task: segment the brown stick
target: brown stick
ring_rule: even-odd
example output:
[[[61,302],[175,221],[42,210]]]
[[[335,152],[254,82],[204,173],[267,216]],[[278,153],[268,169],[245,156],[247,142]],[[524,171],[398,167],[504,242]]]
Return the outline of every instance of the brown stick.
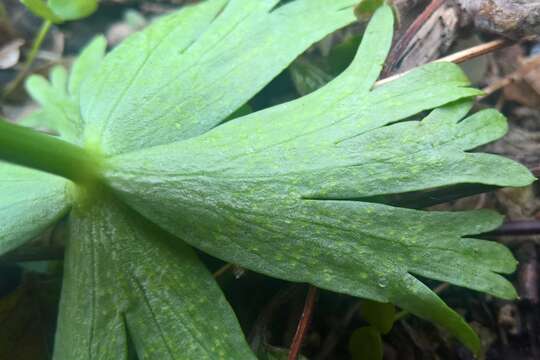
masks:
[[[484,235],[489,236],[516,236],[523,235],[521,236],[536,235],[540,234],[540,220],[522,220],[520,221],[514,221],[506,223],[497,229]]]
[[[527,60],[520,68],[508,75],[494,82],[482,90],[485,94],[482,98],[486,97],[498,90],[505,87],[513,82],[521,79],[533,70],[537,69],[540,65],[540,56],[536,56]]]
[[[463,50],[437,60],[435,61],[443,61],[456,63],[458,64],[478,57],[509,46],[515,44],[516,42],[506,39],[498,39],[489,42],[477,45],[468,49]]]
[[[508,46],[515,44],[513,41],[505,39],[498,39],[463,50],[439,59],[432,62],[452,62],[458,64],[478,57],[489,53]],[[374,86],[379,86],[384,84],[395,80],[402,77],[408,73],[413,70],[410,70],[405,72],[388,77],[380,80],[375,83]]]
[[[215,272],[213,273],[213,277],[217,279],[225,273],[232,268],[233,265],[231,263],[227,263]]]
[[[288,358],[288,360],[297,360],[304,339],[308,328],[310,323],[317,294],[317,288],[310,285],[306,298],[302,315],[292,342],[291,347]]]

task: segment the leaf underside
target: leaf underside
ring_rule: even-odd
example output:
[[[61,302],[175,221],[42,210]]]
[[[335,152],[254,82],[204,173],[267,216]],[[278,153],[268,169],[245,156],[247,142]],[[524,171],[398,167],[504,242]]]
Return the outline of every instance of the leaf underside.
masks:
[[[307,282],[326,289],[393,304],[445,327],[476,352],[480,348],[478,339],[467,323],[414,275],[429,277],[506,298],[515,298],[515,289],[500,275],[512,272],[517,264],[508,249],[499,244],[473,238],[500,225],[501,217],[487,210],[456,213],[420,211],[378,203],[373,199],[463,184],[481,184],[489,186],[525,186],[534,179],[523,166],[497,156],[469,152],[504,135],[507,122],[497,111],[486,110],[467,117],[473,96],[479,95],[456,65],[445,63],[429,64],[385,85],[374,87],[392,42],[393,14],[387,5],[374,14],[353,63],[339,76],[320,89],[297,100],[224,122],[310,45],[331,32],[354,21],[353,8],[357,0],[296,0],[282,5],[276,0],[209,0],[168,15],[124,42],[101,61],[105,43],[98,39],[84,51],[70,75],[58,69],[51,74],[50,84],[36,77],[27,84],[31,93],[43,106],[43,123],[68,141],[98,149],[106,157],[103,178],[120,199],[148,220],[106,195],[93,205],[75,206],[69,220],[72,235],[67,249],[64,284],[55,353],[57,359],[129,358],[134,350],[140,359],[254,358],[216,284],[184,242],[220,258],[267,275],[292,281]],[[432,110],[423,120],[418,114]],[[58,214],[68,207],[60,204]]]
[[[70,205],[66,192],[67,180],[34,170],[0,162],[0,199],[2,199],[0,206],[0,255],[39,235],[46,229],[55,223],[68,212]]]
[[[70,218],[71,239],[68,245],[59,321],[55,347],[55,359],[129,359],[129,344],[132,343],[139,359],[249,359],[254,358],[244,340],[236,319],[215,281],[197,258],[192,249],[160,230],[132,211],[116,204],[112,198],[87,208],[74,208]]]
[[[390,8],[384,6],[376,14],[367,30],[355,61],[344,73],[321,89],[300,99],[228,122],[198,137],[113,157],[109,163],[108,181],[126,202],[150,219],[194,246],[215,256],[265,274],[293,281],[309,282],[323,288],[385,302],[389,301],[420,316],[442,324],[473,349],[478,349],[477,339],[466,323],[413,275],[420,275],[487,292],[503,298],[513,298],[516,294],[511,284],[498,274],[513,272],[516,263],[510,252],[501,245],[469,237],[496,228],[502,219],[491,212],[431,213],[363,202],[362,198],[426,189],[462,183],[478,183],[503,186],[522,186],[533,180],[525,168],[508,160],[491,155],[467,153],[472,149],[502,136],[506,130],[505,119],[495,111],[483,111],[461,121],[471,107],[468,99],[480,93],[468,87],[468,81],[456,65],[445,63],[431,64],[415,70],[397,81],[372,89],[391,43],[392,15]],[[422,111],[445,105],[421,121],[398,122]]]
[[[275,8],[280,0],[239,1],[209,0],[198,6],[188,7],[162,19],[146,30],[125,41],[108,56],[98,74],[83,85],[81,109],[83,116],[89,123],[85,136],[90,141],[98,140],[106,154],[114,154],[197,136],[216,126],[253,96],[309,46],[329,33],[354,21],[353,7],[356,0],[298,0]]]

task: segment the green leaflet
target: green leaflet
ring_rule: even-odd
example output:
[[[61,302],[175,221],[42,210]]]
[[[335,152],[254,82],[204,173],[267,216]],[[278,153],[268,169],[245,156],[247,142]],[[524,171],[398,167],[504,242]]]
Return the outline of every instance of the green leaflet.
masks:
[[[67,181],[62,178],[10,164],[0,162],[0,230],[0,255],[39,235],[47,228],[53,224],[66,214],[70,206],[66,193],[66,187]]]
[[[349,340],[348,348],[351,355],[351,360],[382,360],[384,355],[383,348],[383,343],[380,332],[371,326],[364,326],[354,331]]]
[[[89,16],[98,8],[98,0],[49,0],[46,2],[43,0],[20,0],[33,14],[46,20],[56,23],[61,23],[70,20],[75,20]]]
[[[463,320],[411,274],[417,274],[487,292],[503,298],[513,298],[516,294],[510,283],[498,274],[513,272],[516,263],[510,252],[500,244],[468,238],[499,226],[501,217],[489,212],[431,213],[351,200],[366,197],[470,182],[502,186],[524,186],[534,180],[527,169],[509,160],[487,154],[471,154],[466,151],[502,136],[506,130],[505,120],[497,113],[488,109],[459,122],[470,107],[469,101],[449,105],[449,109],[437,110],[422,121],[409,121],[389,125],[425,110],[477,95],[457,66],[446,63],[431,64],[417,69],[400,79],[372,90],[391,42],[393,16],[389,7],[382,7],[375,15],[367,30],[356,59],[344,73],[323,88],[298,100],[233,120],[201,136],[112,158],[105,178],[127,203],[156,223],[193,245],[213,255],[265,274],[293,281],[308,282],[327,289],[394,304],[446,327],[473,349],[478,350],[479,340]]]
[[[70,142],[79,144],[83,129],[83,121],[80,115],[79,104],[80,99],[79,94],[80,86],[84,79],[91,75],[97,70],[104,55],[106,44],[104,37],[98,36],[84,49],[73,64],[70,74],[61,66],[57,66],[50,72],[50,82],[40,75],[33,75],[29,77],[25,84],[27,91],[42,107],[40,114],[23,120],[22,124],[28,126],[34,126],[55,131],[64,139]]]
[[[82,51],[72,65],[69,78],[68,89],[69,94],[77,99],[76,103],[79,104],[80,92],[81,85],[85,79],[91,77],[99,68],[104,57],[107,44],[107,42],[104,36],[96,36]]]
[[[246,102],[311,44],[331,32],[354,21],[352,8],[356,0],[297,0],[274,9],[279,0],[209,0],[197,6],[184,8],[178,12],[166,17],[123,43],[107,57],[98,75],[82,87],[82,115],[90,125],[86,132],[87,141],[99,141],[105,154],[116,154],[196,136],[214,127]]]
[[[44,19],[50,21],[54,23],[61,23],[63,20],[56,14],[52,11],[45,1],[41,0],[20,0],[22,4],[24,4],[28,9],[31,12],[35,15]]]
[[[363,300],[360,311],[362,318],[368,322],[375,329],[382,334],[386,334],[390,332],[394,324],[395,320],[395,309],[394,305],[387,303],[381,303],[369,300]]]
[[[235,317],[214,280],[190,248],[150,224],[132,211],[116,204],[115,199],[106,199],[97,203],[74,208],[70,220],[71,237],[68,246],[54,358],[58,360],[113,359],[131,359],[128,343],[132,343],[139,359],[255,359],[245,341]]]
[[[67,87],[67,76],[63,79],[58,78],[56,83],[52,83],[53,77],[50,84],[45,78],[38,75],[31,75],[25,83],[28,92],[43,108],[41,120],[42,126],[57,132],[66,140],[73,143],[77,143],[78,139],[78,135],[82,131],[81,122],[78,110],[78,105],[72,101],[66,91]],[[53,69],[50,76],[66,72],[63,67],[58,66]]]
[[[54,13],[60,17],[63,21],[80,19],[90,15],[96,11],[98,6],[98,0],[48,0],[48,5]]]

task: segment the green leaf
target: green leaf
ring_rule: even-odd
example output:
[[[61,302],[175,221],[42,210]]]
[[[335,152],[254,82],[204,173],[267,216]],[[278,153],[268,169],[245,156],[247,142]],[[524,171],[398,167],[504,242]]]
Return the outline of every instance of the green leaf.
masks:
[[[371,325],[381,333],[386,335],[392,328],[394,323],[395,313],[395,309],[394,305],[387,303],[382,303],[374,301],[369,300],[365,300],[362,302],[361,311],[362,317]]]
[[[99,74],[82,87],[82,115],[90,125],[86,132],[86,138],[99,140],[105,154],[115,154],[192,137],[210,130],[245,103],[309,46],[329,33],[354,21],[352,9],[357,0],[298,0],[276,7],[278,0],[209,0],[195,6],[187,6],[163,19],[127,40],[108,55]]]
[[[98,0],[48,0],[48,7],[59,17],[65,21],[81,19],[86,17],[90,15],[96,11],[98,6]]]
[[[66,180],[55,176],[18,166],[0,162],[0,197],[1,201],[0,214],[0,255],[15,248],[38,235],[65,215],[71,205],[66,194]]]
[[[56,66],[52,68],[49,74],[51,87],[55,92],[66,93],[68,78],[68,73],[66,69],[62,66]]]
[[[383,345],[380,333],[372,327],[366,326],[367,327],[362,327],[354,331],[349,340],[349,350],[352,356],[352,360],[383,360]]]
[[[55,120],[47,118],[47,112],[41,109],[35,111],[21,119],[17,121],[17,124],[23,126],[33,128],[37,130],[49,132],[52,130],[49,126]]]
[[[80,135],[83,131],[82,124],[82,120],[80,116],[79,107],[67,93],[67,77],[63,80],[61,73],[66,71],[62,67],[58,66],[51,73],[51,84],[43,77],[39,75],[32,75],[26,80],[25,87],[31,97],[41,105],[43,115],[42,119],[48,129],[55,131],[65,140],[76,144],[80,143]]]
[[[479,340],[462,318],[448,307],[427,287],[410,274],[416,274],[486,292],[504,298],[514,298],[516,294],[511,284],[497,273],[511,273],[517,265],[510,252],[501,244],[469,238],[500,226],[501,220],[495,213],[481,211],[458,213],[426,212],[351,200],[465,183],[476,183],[500,186],[525,186],[534,180],[526,168],[509,160],[492,155],[470,153],[466,151],[502,136],[506,130],[505,119],[495,111],[487,110],[460,121],[470,107],[469,101],[452,103],[480,93],[468,87],[468,81],[456,65],[445,63],[435,63],[417,69],[395,81],[373,89],[391,42],[393,16],[390,7],[384,6],[376,12],[367,30],[355,60],[345,72],[321,89],[300,99],[231,121],[195,138],[114,157],[108,161],[107,181],[124,200],[149,219],[203,251],[261,273],[291,281],[308,282],[320,287],[381,302],[391,302],[419,316],[443,325],[474,351],[478,351]],[[422,121],[403,121],[419,112],[446,104],[454,109],[436,110]]]
[[[80,54],[74,62],[71,68],[68,87],[69,94],[77,98],[77,104],[79,98],[80,88],[84,80],[93,75],[99,68],[104,57],[107,44],[105,37],[100,35],[95,37],[81,52]]]
[[[94,204],[85,204],[75,207],[70,218],[70,235],[65,264],[65,270],[54,358],[58,360],[65,359],[128,359],[128,344],[133,343],[138,359],[255,359],[245,341],[236,319],[215,281],[189,247],[156,228],[132,211],[116,204],[116,199],[105,199]],[[91,193],[81,195],[94,202],[99,194]]]
[[[99,67],[105,51],[106,41],[103,36],[98,36],[87,45],[73,64],[70,74],[61,66],[55,66],[50,73],[50,82],[40,75],[33,75],[28,78],[25,84],[26,89],[32,98],[42,106],[42,110],[36,115],[20,123],[26,126],[32,126],[32,124],[57,132],[62,138],[72,143],[81,144],[81,138],[83,130],[83,120],[80,115],[79,100],[80,87],[84,80],[93,75]]]
[[[103,38],[95,40],[74,64],[71,76],[59,66],[51,72],[50,81],[36,76],[28,80],[28,90],[44,108],[32,121],[46,124],[79,147],[4,122],[3,158],[57,172],[78,182],[65,196],[65,180],[7,165],[0,195],[7,205],[0,235],[0,251],[10,249],[63,216],[73,201],[63,291],[55,352],[55,359],[129,359],[133,358],[214,359],[254,359],[229,306],[214,281],[185,242],[212,255],[263,274],[391,304],[443,326],[478,354],[479,340],[468,324],[415,276],[429,277],[508,299],[516,297],[515,288],[501,275],[513,272],[517,264],[509,250],[500,244],[473,238],[500,225],[501,217],[490,211],[453,212],[427,212],[396,206],[394,200],[403,194],[401,206],[446,189],[472,185],[485,187],[524,186],[535,180],[525,167],[497,156],[470,151],[505,134],[507,127],[504,117],[491,109],[467,117],[473,96],[479,95],[456,65],[445,63],[428,64],[382,86],[374,87],[391,45],[394,21],[391,8],[383,5],[375,12],[352,63],[343,73],[319,89],[304,87],[305,97],[261,111],[228,118],[308,47],[328,33],[355,20],[352,11],[357,0],[299,0],[283,3],[276,0],[209,0],[167,16],[131,38],[102,60],[105,44]],[[383,331],[390,325],[373,318],[368,320]],[[59,6],[78,6],[79,2],[49,1]],[[55,146],[52,152],[33,138]],[[23,134],[27,143],[9,134]],[[423,118],[422,112],[435,109]]]
[[[41,18],[52,22],[53,23],[61,23],[63,20],[51,10],[49,6],[42,0],[20,0],[21,3],[27,7],[30,12],[37,16]]]

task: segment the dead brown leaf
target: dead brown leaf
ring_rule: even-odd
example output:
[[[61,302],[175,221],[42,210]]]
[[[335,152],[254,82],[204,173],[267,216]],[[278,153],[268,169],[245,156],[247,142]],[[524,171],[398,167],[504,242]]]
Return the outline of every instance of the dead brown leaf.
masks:
[[[0,48],[0,69],[2,70],[10,68],[14,66],[18,63],[20,56],[20,49],[25,42],[21,39],[16,39],[11,41],[5,45]]]

